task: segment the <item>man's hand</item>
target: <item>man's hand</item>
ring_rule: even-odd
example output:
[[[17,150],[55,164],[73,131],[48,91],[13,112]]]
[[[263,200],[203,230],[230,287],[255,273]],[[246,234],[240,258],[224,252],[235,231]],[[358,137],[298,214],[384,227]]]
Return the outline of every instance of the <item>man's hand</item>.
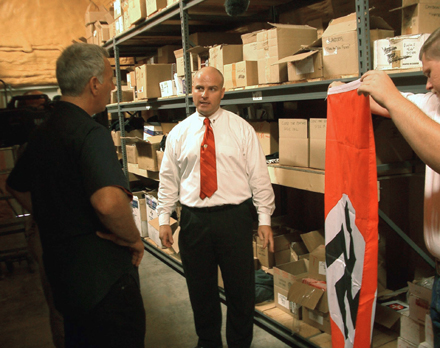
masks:
[[[263,248],[265,248],[268,246],[270,252],[274,252],[274,247],[273,232],[271,226],[264,225],[258,227],[258,234],[259,238],[263,241]]]
[[[110,241],[121,246],[128,247],[132,255],[132,262],[134,266],[138,267],[143,257],[144,253],[144,246],[142,241],[140,237],[139,238],[135,243],[130,243],[122,239],[116,235],[111,233],[108,233],[96,232],[99,237]]]
[[[362,85],[358,89],[358,94],[361,95],[362,94],[366,96],[370,95],[381,107],[388,109],[390,103],[403,98],[391,79],[384,71],[376,70],[370,70],[363,75],[360,80]]]
[[[162,243],[165,247],[170,248],[173,244],[174,242],[173,237],[172,230],[170,225],[161,225],[159,228],[159,237]]]

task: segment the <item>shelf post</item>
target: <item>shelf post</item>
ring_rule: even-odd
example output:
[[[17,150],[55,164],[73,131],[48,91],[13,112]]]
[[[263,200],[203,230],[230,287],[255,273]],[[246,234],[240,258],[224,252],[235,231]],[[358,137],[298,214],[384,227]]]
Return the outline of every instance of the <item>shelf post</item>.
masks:
[[[117,85],[117,98],[119,126],[120,127],[121,137],[122,160],[123,164],[123,171],[126,177],[127,181],[129,176],[127,164],[126,144],[125,137],[125,121],[124,114],[121,110],[120,103],[122,99],[121,79],[121,75],[119,57],[119,48],[116,44],[115,36],[113,39],[113,45],[115,61],[115,65]]]
[[[191,114],[189,104],[189,94],[192,88],[192,78],[190,61],[189,52],[189,38],[188,13],[184,8],[184,4],[185,4],[184,0],[179,0],[180,11],[181,25],[182,42],[184,62],[185,80],[185,84],[186,86],[185,91],[185,95],[186,115],[188,116]]]
[[[359,74],[360,76],[372,68],[371,63],[370,33],[369,16],[369,0],[356,0],[356,8],[357,30],[358,47],[359,65]]]

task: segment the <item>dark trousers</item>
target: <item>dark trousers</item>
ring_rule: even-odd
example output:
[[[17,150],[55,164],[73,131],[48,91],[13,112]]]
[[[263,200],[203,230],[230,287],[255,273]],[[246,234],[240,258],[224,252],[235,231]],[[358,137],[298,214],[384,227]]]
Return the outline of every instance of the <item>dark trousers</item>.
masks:
[[[255,281],[252,242],[253,238],[251,209],[255,209],[246,202],[239,205],[233,205],[211,208],[192,208],[183,206],[181,218],[181,229],[179,237],[179,246],[195,322],[196,331],[199,338],[198,345],[207,348],[222,346],[221,333],[222,316],[218,285],[218,266],[220,267],[223,279],[227,305],[226,337],[229,348],[247,348],[251,345],[253,333],[253,317],[255,305]]]
[[[64,319],[65,329],[65,348],[143,348],[146,328],[146,321],[144,308],[139,286],[133,276],[126,274],[121,277],[112,287],[106,296],[89,314],[80,320],[76,318],[72,319],[66,314]]]

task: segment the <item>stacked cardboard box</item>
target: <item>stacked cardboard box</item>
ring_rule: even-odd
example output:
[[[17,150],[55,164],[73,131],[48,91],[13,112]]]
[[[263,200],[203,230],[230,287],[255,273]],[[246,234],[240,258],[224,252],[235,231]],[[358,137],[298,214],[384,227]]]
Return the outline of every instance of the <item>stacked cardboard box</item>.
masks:
[[[300,49],[302,45],[309,45],[317,39],[317,29],[308,26],[304,26],[281,24],[273,24],[274,28],[267,30],[262,30],[257,33],[258,78],[259,84],[286,82],[288,78],[287,71],[287,63],[273,64],[281,59],[291,55]]]
[[[226,90],[242,87],[257,85],[258,83],[258,66],[256,61],[242,61],[240,62],[224,65],[224,69],[223,73],[224,77],[224,86]]]
[[[359,76],[359,62],[356,13],[332,20],[322,36],[323,56],[324,74],[325,78],[335,78],[347,76]],[[394,36],[394,31],[382,18],[378,17],[370,16],[370,44],[373,56],[373,45],[374,41],[384,38]]]
[[[138,192],[133,192],[133,196],[132,205],[134,219],[137,227],[142,237],[148,237],[148,224],[147,217],[146,200],[144,196],[146,192],[144,191],[136,191]]]
[[[157,98],[161,96],[160,83],[161,82],[169,80],[173,78],[174,70],[174,65],[170,64],[144,64],[135,68],[136,74],[137,98],[140,99]]]
[[[401,35],[407,35],[431,33],[439,27],[440,9],[440,0],[402,0],[402,7],[398,9],[402,9]]]
[[[326,137],[326,128],[327,118],[311,118],[309,122],[309,167],[319,169],[325,170],[325,159]]]
[[[239,62],[243,60],[243,50],[242,45],[234,45],[223,44],[219,45],[215,45],[209,49],[209,65],[216,68],[223,73],[224,71],[224,66],[228,64]],[[246,82],[246,79],[243,79],[243,82]]]
[[[275,64],[287,64],[288,81],[295,81],[317,79],[323,78],[324,74],[323,67],[322,44],[322,40],[320,39],[309,45],[305,45],[293,55],[287,57],[277,61]]]
[[[378,70],[407,69],[422,69],[422,64],[419,58],[420,49],[430,34],[415,34],[413,35],[406,35],[382,39],[374,41],[374,68]]]
[[[266,156],[275,153],[273,152],[278,152],[279,148],[278,141],[278,133],[279,135],[278,124],[275,122],[271,122],[263,121],[261,122],[250,122],[256,132],[258,138],[262,147],[263,151]]]
[[[428,313],[429,316],[429,310],[431,301],[432,293],[432,278],[422,282],[418,281],[408,282],[408,291],[409,313],[409,317],[423,325],[425,324],[425,318]]]
[[[127,0],[127,8],[129,25],[131,26],[136,24],[142,21],[146,18],[146,12],[147,10],[146,5],[146,1],[144,0]]]
[[[308,123],[307,119],[279,119],[279,163],[283,165],[305,167],[309,167],[309,155],[308,132]]]

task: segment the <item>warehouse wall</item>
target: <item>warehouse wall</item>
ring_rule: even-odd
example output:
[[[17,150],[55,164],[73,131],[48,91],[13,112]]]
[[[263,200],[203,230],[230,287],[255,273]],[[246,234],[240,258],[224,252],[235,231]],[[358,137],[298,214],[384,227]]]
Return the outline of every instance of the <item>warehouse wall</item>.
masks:
[[[55,62],[62,49],[80,37],[85,36],[84,15],[91,0],[34,0],[30,1],[16,0],[0,1],[0,79],[13,87],[26,86],[56,85],[55,70]],[[94,3],[106,5],[112,2],[107,0],[94,0]]]

